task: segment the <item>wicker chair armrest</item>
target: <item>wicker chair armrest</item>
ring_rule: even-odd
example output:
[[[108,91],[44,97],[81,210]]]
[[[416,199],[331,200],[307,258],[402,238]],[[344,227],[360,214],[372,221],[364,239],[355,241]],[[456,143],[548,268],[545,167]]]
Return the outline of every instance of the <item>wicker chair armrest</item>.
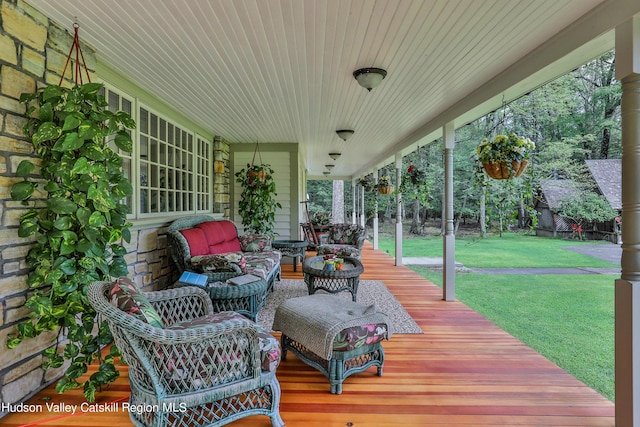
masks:
[[[151,303],[162,319],[163,324],[168,325],[178,322],[192,319],[214,313],[213,305],[207,292],[200,288],[188,286],[161,291],[146,292],[145,296]]]
[[[181,272],[189,269],[190,264],[189,261],[191,257],[188,243],[179,230],[167,231],[167,240],[171,257],[178,267]]]
[[[360,250],[362,250],[364,245],[364,243],[366,239],[367,238],[363,235],[364,236],[360,236],[357,241],[355,247]]]

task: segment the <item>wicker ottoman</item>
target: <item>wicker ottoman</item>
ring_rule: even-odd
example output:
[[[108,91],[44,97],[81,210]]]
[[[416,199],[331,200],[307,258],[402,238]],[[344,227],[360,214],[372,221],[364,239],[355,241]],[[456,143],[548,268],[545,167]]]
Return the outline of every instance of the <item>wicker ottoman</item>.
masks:
[[[354,302],[336,296],[319,294],[288,299],[277,308],[274,319],[273,329],[281,332],[282,360],[286,359],[287,350],[291,350],[304,362],[320,371],[329,381],[331,394],[341,394],[343,380],[353,374],[364,371],[373,366],[377,366],[377,375],[381,377],[384,360],[384,352],[380,341],[391,338],[390,322],[385,314],[377,311],[374,305],[368,305]]]

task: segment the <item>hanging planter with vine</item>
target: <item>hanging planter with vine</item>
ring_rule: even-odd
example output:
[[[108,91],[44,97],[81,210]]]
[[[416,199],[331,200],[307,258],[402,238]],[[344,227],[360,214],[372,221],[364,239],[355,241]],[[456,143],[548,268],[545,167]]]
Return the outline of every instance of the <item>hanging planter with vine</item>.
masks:
[[[478,157],[484,169],[488,176],[494,179],[508,179],[518,177],[526,170],[531,152],[535,149],[535,145],[530,139],[523,137],[518,137],[514,132],[507,135],[498,135],[492,140],[484,138],[478,146],[477,151]]]
[[[26,282],[31,290],[25,306],[31,310],[28,320],[21,321],[7,340],[7,347],[13,349],[26,339],[34,338],[47,331],[59,331],[56,345],[43,351],[43,369],[66,367],[63,376],[56,384],[56,391],[61,392],[83,386],[86,400],[93,403],[97,389],[116,380],[119,374],[114,365],[120,354],[114,345],[109,354],[103,357],[102,348],[113,340],[106,321],[99,319],[87,299],[86,290],[91,282],[129,274],[124,257],[127,251],[122,243],[130,241],[130,224],[126,219],[129,209],[123,202],[132,192],[132,185],[122,172],[122,158],[110,148],[109,140],[126,153],[132,151],[132,142],[128,129],[136,128],[133,119],[123,111],[111,112],[102,93],[103,85],[96,83],[81,84],[80,70],[76,70],[75,87],[47,86],[32,94],[22,93],[20,101],[28,106],[26,113],[27,121],[23,129],[40,160],[38,171],[31,160],[22,160],[15,174],[22,179],[11,186],[11,199],[32,207],[20,217],[19,236],[34,242],[27,255],[26,262],[32,269]],[[96,359],[98,369],[82,383],[78,381]],[[76,63],[80,58],[77,27],[69,57],[76,48]]]
[[[239,212],[245,232],[259,234],[273,235],[275,226],[275,216],[276,210],[282,208],[281,204],[275,200],[275,196],[277,196],[275,182],[273,178],[274,171],[269,164],[262,163],[258,142],[256,146],[251,164],[247,163],[246,167],[235,173],[236,182],[240,183],[243,189],[240,197],[239,206]],[[256,153],[258,155],[260,163],[256,164]]]
[[[387,175],[380,177],[378,181],[377,188],[379,193],[385,195],[389,195],[393,193],[394,191],[394,187],[395,186],[391,185],[390,177]]]
[[[359,180],[359,183],[363,188],[365,192],[371,192],[377,189],[377,187],[373,179],[373,175],[367,175]]]

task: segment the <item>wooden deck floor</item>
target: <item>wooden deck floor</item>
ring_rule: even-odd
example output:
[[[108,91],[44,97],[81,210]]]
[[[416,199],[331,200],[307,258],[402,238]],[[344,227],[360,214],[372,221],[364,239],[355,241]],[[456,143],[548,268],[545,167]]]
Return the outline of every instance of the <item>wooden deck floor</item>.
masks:
[[[288,427],[367,426],[582,426],[614,426],[614,404],[586,386],[543,357],[459,302],[443,302],[441,290],[406,267],[394,267],[392,258],[367,244],[363,258],[365,269],[362,279],[382,279],[421,327],[425,334],[393,336],[392,340],[384,343],[385,355],[384,376],[376,377],[375,369],[349,377],[345,382],[342,395],[330,395],[327,380],[318,372],[302,363],[291,353],[277,370],[282,389],[281,414]],[[83,426],[106,427],[131,425],[128,414],[120,411],[70,415],[68,411],[16,414],[0,419],[1,426]],[[80,391],[58,396],[52,386],[33,398],[29,403],[43,405],[49,397],[52,403],[79,405],[83,402]],[[99,404],[126,400],[129,392],[125,368],[121,377],[110,390],[99,395]],[[255,416],[230,424],[234,426],[270,426],[267,416]],[[295,274],[290,265],[284,265],[283,278],[301,278],[300,267]]]

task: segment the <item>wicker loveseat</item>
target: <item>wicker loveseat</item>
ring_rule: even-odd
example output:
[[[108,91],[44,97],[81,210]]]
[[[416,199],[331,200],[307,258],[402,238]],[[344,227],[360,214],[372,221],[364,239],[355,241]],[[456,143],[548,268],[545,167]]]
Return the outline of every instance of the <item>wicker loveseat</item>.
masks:
[[[168,242],[172,258],[181,272],[190,271],[207,275],[210,282],[224,281],[236,276],[247,274],[252,274],[266,280],[268,289],[273,289],[274,282],[280,275],[281,252],[271,249],[270,239],[266,236],[247,234],[239,237],[235,223],[225,220],[217,220],[207,215],[199,215],[177,219],[167,229]]]
[[[112,282],[93,282],[88,289],[88,300],[95,310],[107,320],[116,344],[128,364],[128,373],[131,390],[129,401],[132,408],[150,408],[128,412],[135,426],[177,426],[209,427],[220,426],[247,416],[260,414],[270,416],[272,427],[280,427],[284,425],[279,413],[280,386],[276,376],[276,369],[280,361],[280,349],[278,341],[253,322],[234,312],[214,313],[210,299],[206,292],[196,287],[187,287],[163,291],[142,293],[125,277]]]
[[[338,257],[351,257],[361,259],[361,253],[366,237],[365,228],[357,224],[332,224],[327,235],[327,240],[320,243],[316,248],[317,254],[322,255],[334,254]]]

